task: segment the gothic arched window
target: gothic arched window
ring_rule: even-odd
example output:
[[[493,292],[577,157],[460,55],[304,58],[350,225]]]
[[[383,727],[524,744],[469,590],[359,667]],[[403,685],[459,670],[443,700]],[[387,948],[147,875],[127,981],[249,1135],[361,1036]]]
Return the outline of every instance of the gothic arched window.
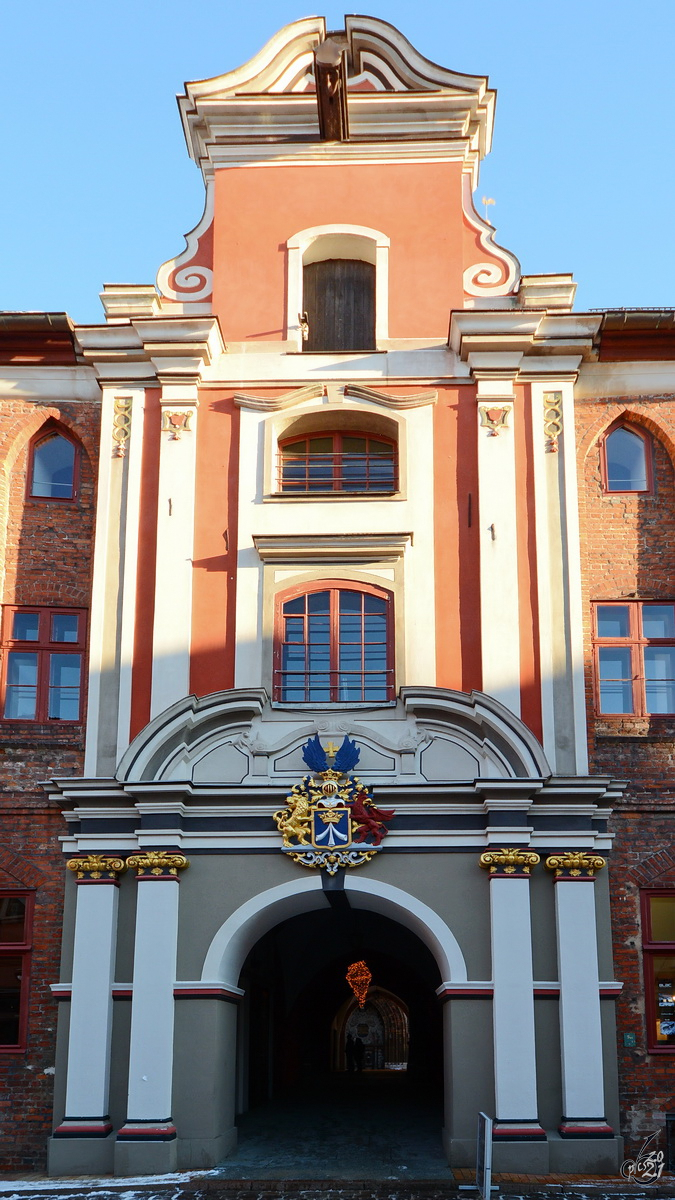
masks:
[[[28,493],[31,498],[70,500],[76,497],[79,478],[79,446],[72,438],[63,434],[57,426],[52,425],[39,431],[31,444],[29,459],[29,484]]]
[[[603,487],[606,492],[645,492],[651,490],[651,470],[650,445],[646,436],[639,429],[622,424],[611,429],[604,438],[602,447],[603,467]]]

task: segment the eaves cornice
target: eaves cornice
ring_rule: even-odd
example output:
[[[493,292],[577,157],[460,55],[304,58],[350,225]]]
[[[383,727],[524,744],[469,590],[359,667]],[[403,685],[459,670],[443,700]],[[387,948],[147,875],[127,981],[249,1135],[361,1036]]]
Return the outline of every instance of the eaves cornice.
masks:
[[[226,350],[217,317],[208,315],[139,319],[99,326],[81,326],[76,328],[75,337],[84,360],[93,367],[102,382],[127,382],[132,379],[151,384],[161,376],[175,376],[199,379],[205,369]]]
[[[474,375],[482,373],[523,380],[544,375],[574,378],[582,362],[595,360],[602,315],[594,314],[553,313],[545,311],[503,310],[499,311],[463,310],[452,312],[448,345],[462,361],[466,362]]]

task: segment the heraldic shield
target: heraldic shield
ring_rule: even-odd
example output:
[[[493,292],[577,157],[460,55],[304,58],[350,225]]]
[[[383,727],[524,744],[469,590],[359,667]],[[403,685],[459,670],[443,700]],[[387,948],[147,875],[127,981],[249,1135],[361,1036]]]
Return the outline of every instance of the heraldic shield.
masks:
[[[369,861],[378,851],[388,831],[386,823],[394,816],[393,810],[381,810],[376,807],[365,785],[355,776],[349,773],[358,762],[360,750],[346,735],[339,749],[331,743],[325,750],[317,735],[303,746],[303,759],[315,775],[306,777],[293,787],[287,799],[287,807],[274,813],[274,819],[282,836],[282,850],[303,866],[325,870],[333,876],[339,868],[358,866]]]

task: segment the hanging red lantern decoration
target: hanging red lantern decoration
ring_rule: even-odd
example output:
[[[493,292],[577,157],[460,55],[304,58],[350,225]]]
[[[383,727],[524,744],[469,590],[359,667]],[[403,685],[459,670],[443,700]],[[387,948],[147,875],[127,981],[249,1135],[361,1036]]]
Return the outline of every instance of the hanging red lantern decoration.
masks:
[[[365,961],[361,960],[350,965],[347,971],[346,979],[358,1001],[359,1008],[363,1008],[372,977]]]

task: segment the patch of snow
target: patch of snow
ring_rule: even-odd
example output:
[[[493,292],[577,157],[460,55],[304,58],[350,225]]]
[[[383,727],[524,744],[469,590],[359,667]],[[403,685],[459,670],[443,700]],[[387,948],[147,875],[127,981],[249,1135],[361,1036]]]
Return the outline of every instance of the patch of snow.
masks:
[[[150,1185],[158,1185],[165,1187],[171,1184],[181,1184],[193,1178],[215,1176],[219,1174],[218,1169],[188,1172],[113,1178],[109,1177],[95,1178],[86,1176],[35,1180],[12,1180],[0,1181],[0,1194],[7,1200],[16,1200],[33,1192],[53,1192],[57,1193],[90,1191],[94,1189],[102,1189],[99,1195],[108,1193],[115,1196],[117,1200],[133,1200],[135,1193],[121,1190],[142,1186],[144,1200],[154,1200],[145,1189]]]

